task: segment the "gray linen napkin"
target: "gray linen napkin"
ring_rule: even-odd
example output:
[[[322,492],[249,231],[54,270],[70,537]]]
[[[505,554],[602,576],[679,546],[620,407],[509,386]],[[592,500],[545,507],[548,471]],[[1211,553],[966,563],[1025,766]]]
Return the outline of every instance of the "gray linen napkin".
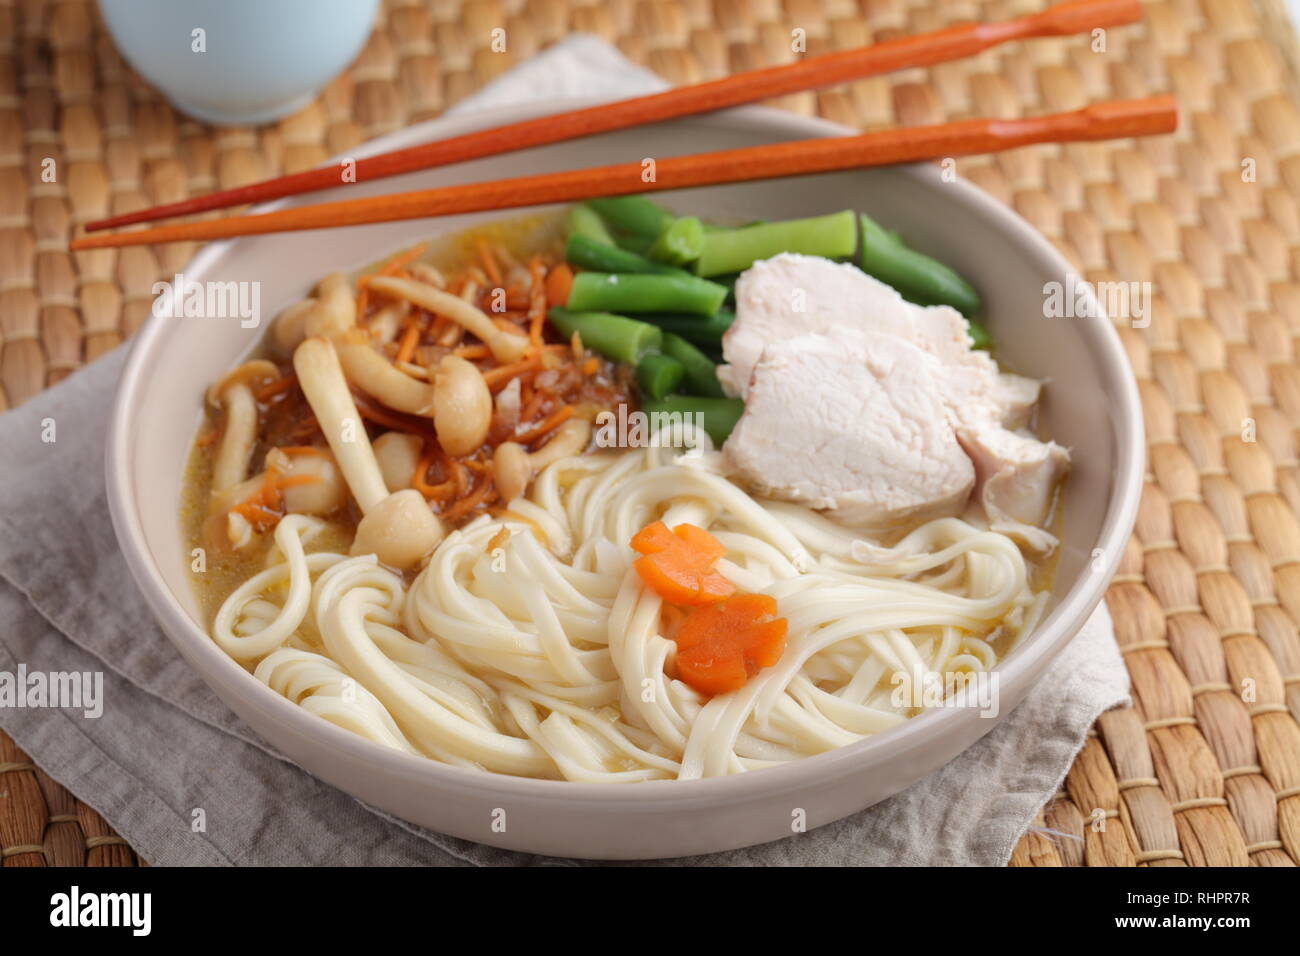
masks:
[[[102,715],[88,718],[82,709],[0,706],[0,726],[51,775],[96,809],[153,865],[199,865],[514,865],[572,863],[504,851],[420,829],[374,810],[303,772],[251,733],[187,666],[155,624],[120,555],[109,520],[103,481],[103,439],[110,400],[126,356],[120,348],[13,412],[0,416],[0,673],[92,672],[103,674]],[[931,776],[891,799],[843,821],[763,846],[680,861],[705,865],[1001,865],[1061,780],[1098,714],[1127,700],[1128,679],[1103,605],[1016,711],[987,736]],[[664,85],[595,37],[575,36],[498,80],[458,109],[601,90],[612,96],[629,95]]]

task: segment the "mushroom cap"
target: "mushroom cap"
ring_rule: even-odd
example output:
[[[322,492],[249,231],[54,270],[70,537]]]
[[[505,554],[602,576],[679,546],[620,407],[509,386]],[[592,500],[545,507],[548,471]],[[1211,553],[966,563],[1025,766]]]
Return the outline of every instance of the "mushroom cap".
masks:
[[[470,453],[485,441],[490,427],[493,408],[493,400],[489,389],[478,368],[464,358],[454,355],[445,355],[435,371],[433,386],[433,419],[439,441],[449,455],[458,456]]]
[[[219,404],[223,393],[232,385],[249,383],[274,379],[280,375],[279,370],[273,362],[265,359],[256,359],[245,362],[228,372],[209,387],[207,394],[207,400],[214,405]]]
[[[493,460],[493,469],[494,481],[503,501],[508,503],[523,494],[531,479],[533,469],[529,454],[521,445],[511,440],[499,444],[495,450]]]
[[[315,298],[306,298],[297,301],[282,309],[273,320],[268,341],[274,354],[278,357],[287,358],[306,335],[305,320],[307,315],[316,303]]]
[[[322,448],[313,453],[287,454],[278,447],[267,452],[266,464],[284,476],[311,476],[318,480],[303,484],[293,484],[281,490],[286,512],[315,515],[328,515],[344,507],[347,501],[348,491],[345,481],[330,452]]]
[[[403,571],[414,566],[440,543],[445,535],[443,523],[430,509],[423,496],[413,488],[392,493],[376,505],[359,522],[351,549],[353,555],[374,553],[381,563]]]

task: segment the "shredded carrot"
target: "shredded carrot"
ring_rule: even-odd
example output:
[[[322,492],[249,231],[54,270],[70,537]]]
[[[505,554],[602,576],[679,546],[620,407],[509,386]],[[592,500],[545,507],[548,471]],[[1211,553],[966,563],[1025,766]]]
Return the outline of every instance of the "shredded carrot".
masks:
[[[548,400],[551,396],[547,390],[538,388],[522,406],[519,417],[519,422],[530,422],[536,417],[544,402]]]
[[[764,594],[739,594],[710,605],[693,608],[681,624],[674,638],[677,645],[676,665],[679,678],[702,693],[712,695],[738,690],[762,668],[775,665],[785,649],[788,626],[787,620],[776,616],[776,599]]]
[[[262,386],[254,392],[254,396],[258,402],[264,402],[270,398],[287,391],[297,383],[297,376],[291,373],[283,377],[270,381]]]
[[[384,276],[392,276],[404,270],[406,266],[417,260],[428,248],[428,242],[421,242],[396,256],[386,264],[377,274]]]
[[[530,354],[529,356],[516,362],[498,366],[484,372],[483,377],[486,384],[491,388],[498,384],[504,385],[519,374],[526,371],[537,368],[540,364],[541,359],[540,354]]]
[[[320,431],[319,423],[314,414],[309,414],[297,423],[289,433],[289,437],[298,440],[304,439],[315,433]]]
[[[575,414],[574,406],[566,404],[541,421],[531,429],[515,437],[514,441],[522,445],[528,445],[550,432]]]
[[[443,334],[451,323],[451,320],[445,316],[440,314],[434,314],[430,330],[430,337],[435,343],[439,343]]]
[[[248,497],[234,506],[230,510],[239,514],[256,527],[279,521],[282,499],[279,490],[280,473],[273,467],[267,467],[262,483]]]
[[[550,541],[549,536],[540,524],[531,518],[508,510],[502,510],[497,517],[506,520],[514,520],[528,525],[543,546],[549,549],[550,545]]]
[[[483,267],[487,277],[495,287],[501,287],[503,283],[502,273],[490,245],[483,236],[478,236],[475,241]]]
[[[600,370],[601,364],[599,359],[593,356],[584,361],[582,365],[582,370],[585,375],[590,376],[594,375]]]
[[[290,456],[314,454],[319,455],[324,453],[323,449],[315,446],[297,445],[292,446],[282,446],[276,449],[282,453]]]
[[[529,293],[529,339],[536,350],[542,346],[542,328],[546,313],[546,297],[545,280],[546,272],[540,256],[534,255],[529,264],[531,283]]]
[[[447,481],[434,485],[427,484],[428,470],[436,459],[442,456],[442,449],[437,443],[426,439],[423,446],[423,452],[412,478],[412,487],[421,493],[426,499],[440,500],[449,496],[455,489],[455,482]]]
[[[445,521],[453,521],[468,513],[485,501],[489,493],[494,488],[490,475],[482,475],[471,493],[462,497],[439,514]]]
[[[407,318],[405,326],[396,356],[394,360],[395,364],[403,364],[410,361],[418,344],[420,336],[420,328],[418,320],[414,314]]]
[[[455,492],[457,496],[464,496],[470,487],[469,479],[467,471],[463,464],[455,459],[448,458],[447,463],[455,488]]]
[[[726,548],[707,531],[691,524],[681,524],[670,530],[661,520],[646,526],[633,537],[630,545],[643,556],[633,563],[644,584],[670,604],[697,606],[711,604],[728,597],[735,592],[735,585],[715,570],[714,565],[726,552]]]
[[[490,350],[485,344],[462,345],[454,350],[454,354],[468,360],[487,358],[492,354]]]
[[[573,272],[567,263],[561,263],[547,274],[545,283],[546,301],[549,306],[564,306],[568,300],[573,280]]]
[[[436,344],[443,347],[453,348],[459,345],[462,340],[465,333],[464,327],[458,323],[452,322],[448,320],[443,332],[436,341]]]

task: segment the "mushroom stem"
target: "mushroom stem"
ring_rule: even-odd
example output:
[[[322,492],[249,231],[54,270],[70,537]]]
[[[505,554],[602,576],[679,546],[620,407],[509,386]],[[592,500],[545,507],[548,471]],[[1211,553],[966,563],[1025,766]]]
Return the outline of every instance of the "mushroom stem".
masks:
[[[252,383],[274,379],[279,372],[274,364],[266,360],[256,359],[241,364],[210,387],[207,396],[209,402],[222,408],[225,419],[221,442],[214,457],[212,491],[218,493],[241,483],[246,476],[253,448],[257,440],[258,411]]]
[[[313,337],[304,340],[294,352],[294,367],[301,387],[350,489],[363,513],[367,513],[389,495],[382,474],[333,345],[326,339]]]
[[[225,389],[220,399],[225,417],[225,424],[220,445],[213,466],[212,490],[219,493],[244,481],[256,434],[258,417],[256,401],[251,388],[246,384],[240,383]]]
[[[494,453],[493,468],[494,479],[502,500],[506,502],[514,500],[525,492],[534,475],[548,465],[563,458],[579,454],[586,448],[591,436],[591,423],[584,419],[572,419],[563,424],[543,447],[530,454],[519,443],[507,441],[499,445]]]
[[[519,360],[530,346],[527,337],[507,332],[500,328],[482,311],[460,298],[426,284],[396,277],[377,276],[369,279],[369,288],[373,292],[409,301],[415,305],[455,321],[484,342],[499,362],[508,363]]]
[[[426,416],[432,414],[435,397],[434,387],[403,373],[376,350],[365,344],[342,344],[335,346],[339,361],[347,379],[388,407],[407,413]]]

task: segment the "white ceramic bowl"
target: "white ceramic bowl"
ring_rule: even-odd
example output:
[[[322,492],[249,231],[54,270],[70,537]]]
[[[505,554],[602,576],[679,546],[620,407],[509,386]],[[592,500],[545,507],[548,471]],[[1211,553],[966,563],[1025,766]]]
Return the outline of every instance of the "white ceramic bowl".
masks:
[[[975,281],[984,296],[987,320],[1003,361],[1015,370],[1051,380],[1041,412],[1051,435],[1073,449],[1074,465],[1064,500],[1063,546],[1050,611],[1036,631],[1023,639],[1002,665],[999,718],[981,718],[975,709],[935,709],[884,735],[780,767],[725,778],[619,786],[531,780],[458,769],[382,748],[309,714],[268,689],[227,657],[205,634],[191,590],[178,510],[182,470],[200,418],[204,386],[251,349],[260,333],[232,319],[151,319],[139,333],[116,399],[107,446],[108,495],[121,548],[165,632],[221,698],[266,740],[319,778],[415,824],[483,843],[544,854],[596,858],[647,858],[695,854],[757,844],[790,835],[793,808],[804,808],[809,827],[827,823],[880,801],[930,773],[994,727],[1021,699],[1098,603],[1133,525],[1143,474],[1142,423],[1136,389],[1117,335],[1106,318],[1043,319],[1044,283],[1065,280],[1068,264],[1028,224],[966,182],[944,182],[934,166],[913,166],[851,172],[663,195],[669,206],[730,221],[805,216],[851,207],[863,209]],[[833,124],[756,107],[532,150],[348,188],[351,196],[846,132]],[[204,248],[185,271],[189,280],[261,280],[265,316],[305,294],[317,278],[336,269],[349,270],[432,234],[460,229],[482,217],[457,217],[226,241]],[[518,107],[417,126],[369,144],[363,155],[524,118],[539,109]]]

